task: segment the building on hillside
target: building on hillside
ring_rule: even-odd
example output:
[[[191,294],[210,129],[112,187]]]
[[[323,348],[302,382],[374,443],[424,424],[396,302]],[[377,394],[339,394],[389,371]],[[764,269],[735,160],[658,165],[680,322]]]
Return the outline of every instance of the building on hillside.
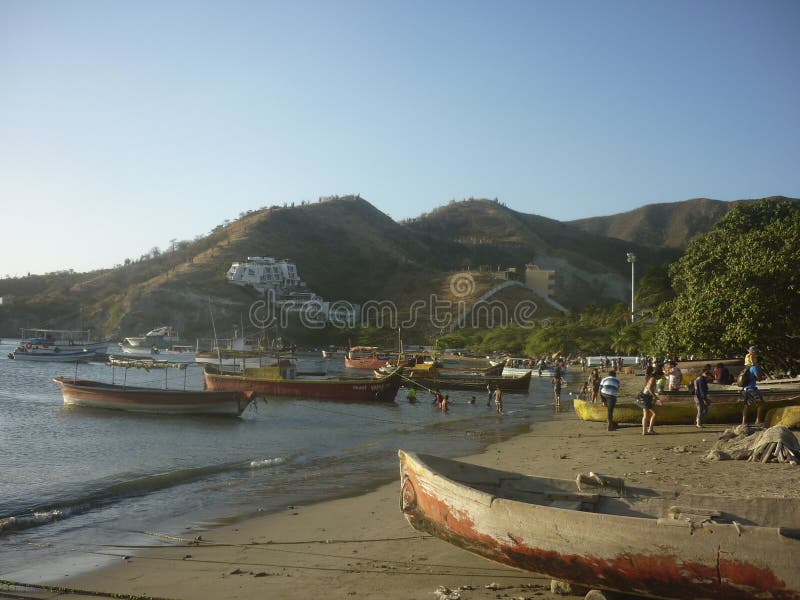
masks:
[[[248,257],[246,262],[234,262],[225,275],[230,283],[241,286],[250,286],[262,293],[271,292],[276,311],[285,315],[294,315],[311,324],[330,322],[337,324],[356,324],[360,313],[360,305],[342,301],[327,301],[307,289],[305,283],[301,281],[296,265],[287,259],[277,260],[270,257]]]
[[[526,264],[525,276],[524,281],[526,286],[530,288],[543,297],[549,297],[553,295],[555,291],[555,271],[551,270],[544,270],[534,264]]]
[[[271,290],[277,293],[290,288],[304,286],[299,277],[296,265],[286,259],[278,260],[268,257],[248,257],[246,262],[233,262],[226,275],[229,282],[241,286],[251,286],[261,293]]]
[[[9,305],[13,304],[14,297],[10,295],[5,295],[7,296],[0,296],[0,305]]]

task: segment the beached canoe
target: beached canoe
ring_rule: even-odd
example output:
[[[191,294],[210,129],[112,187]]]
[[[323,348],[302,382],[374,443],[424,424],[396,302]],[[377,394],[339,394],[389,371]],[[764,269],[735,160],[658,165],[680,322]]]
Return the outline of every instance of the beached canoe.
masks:
[[[695,424],[697,410],[691,395],[685,392],[661,393],[662,405],[656,405],[656,424]],[[721,394],[710,392],[711,404],[708,412],[704,419],[704,423],[735,423],[741,421],[743,407],[740,392]],[[764,411],[800,404],[800,392],[792,390],[769,390],[761,389],[765,404]],[[601,402],[593,403],[575,397],[573,401],[575,414],[584,421],[607,422],[607,409]],[[614,421],[618,423],[640,423],[642,419],[642,409],[629,398],[618,400],[614,412]],[[750,413],[754,417],[756,408],[751,408]]]
[[[255,392],[258,396],[294,397],[369,402],[393,402],[401,384],[400,369],[383,377],[371,379],[361,378],[322,378],[318,379],[298,377],[295,365],[288,361],[282,361],[275,365],[253,369],[249,368],[240,373],[221,372],[213,365],[206,365],[204,371],[206,389],[228,391],[238,390]]]
[[[238,391],[228,392],[216,392],[149,388],[109,384],[93,381],[68,377],[57,377],[52,380],[61,389],[64,405],[120,410],[136,412],[164,414],[240,416],[252,400],[255,394]]]
[[[800,600],[800,570],[796,559],[800,550],[800,500],[777,498],[726,498],[625,487],[623,480],[591,474],[579,476],[578,481],[527,476],[430,456],[399,452],[402,512],[412,526],[466,550],[503,564],[595,589],[616,591],[654,598],[679,599],[693,598],[739,600],[754,598]]]

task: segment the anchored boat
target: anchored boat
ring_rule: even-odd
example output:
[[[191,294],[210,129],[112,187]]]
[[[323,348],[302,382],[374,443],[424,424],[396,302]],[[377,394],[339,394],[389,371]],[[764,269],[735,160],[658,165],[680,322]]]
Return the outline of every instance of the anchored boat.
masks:
[[[240,373],[222,372],[213,365],[205,365],[204,375],[206,387],[210,390],[233,391],[233,390],[252,391],[259,395],[359,401],[393,401],[401,384],[400,370],[379,378],[366,379],[318,378],[298,378],[295,364],[287,360],[283,360],[271,366],[245,369]]]

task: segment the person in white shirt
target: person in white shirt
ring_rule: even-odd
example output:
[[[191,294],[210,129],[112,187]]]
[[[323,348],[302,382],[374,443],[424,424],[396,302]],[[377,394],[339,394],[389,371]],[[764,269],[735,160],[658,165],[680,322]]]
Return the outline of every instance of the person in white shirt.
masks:
[[[600,395],[607,407],[607,431],[613,431],[619,427],[613,420],[613,414],[621,384],[619,380],[616,376],[616,370],[610,370],[607,377],[603,378],[600,383]]]

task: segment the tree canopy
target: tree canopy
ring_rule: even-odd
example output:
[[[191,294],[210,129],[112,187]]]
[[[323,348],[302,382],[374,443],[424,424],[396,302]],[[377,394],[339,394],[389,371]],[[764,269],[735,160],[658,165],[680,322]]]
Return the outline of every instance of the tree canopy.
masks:
[[[655,351],[664,354],[741,355],[753,344],[771,363],[784,365],[800,356],[800,232],[800,203],[767,199],[756,203],[737,205],[707,233],[699,236],[690,243],[684,255],[669,267],[669,274],[676,297],[661,304],[658,312],[658,323],[654,338]]]

